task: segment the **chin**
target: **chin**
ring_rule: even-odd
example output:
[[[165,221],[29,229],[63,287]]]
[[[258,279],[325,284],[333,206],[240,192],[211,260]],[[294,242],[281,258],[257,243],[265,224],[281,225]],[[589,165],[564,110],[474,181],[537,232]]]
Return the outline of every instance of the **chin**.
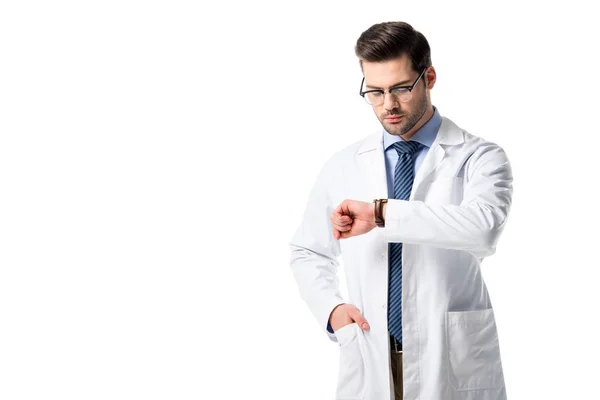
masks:
[[[396,135],[400,135],[404,134],[404,123],[398,124],[390,124],[383,122],[382,123],[382,124],[388,133]]]

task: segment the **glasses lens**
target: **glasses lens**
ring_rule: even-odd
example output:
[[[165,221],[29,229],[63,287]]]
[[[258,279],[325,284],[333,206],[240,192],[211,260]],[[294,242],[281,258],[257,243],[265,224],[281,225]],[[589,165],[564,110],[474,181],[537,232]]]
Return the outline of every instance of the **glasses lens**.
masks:
[[[369,92],[365,93],[364,97],[367,103],[373,105],[378,105],[384,103],[384,95],[380,92]],[[392,89],[390,93],[392,95],[400,102],[407,102],[411,100],[412,96],[411,92],[407,89],[401,88],[403,89]]]
[[[392,89],[391,92],[400,102],[407,102],[411,100],[412,96],[411,92],[407,89],[403,88],[401,89]]]
[[[376,105],[382,102],[383,100],[383,95],[379,92],[368,92],[370,93],[366,93],[364,97],[369,104]]]

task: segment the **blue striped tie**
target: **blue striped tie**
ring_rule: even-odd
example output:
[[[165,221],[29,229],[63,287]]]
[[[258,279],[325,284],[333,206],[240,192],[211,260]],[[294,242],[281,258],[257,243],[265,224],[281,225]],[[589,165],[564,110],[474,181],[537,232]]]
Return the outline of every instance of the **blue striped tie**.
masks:
[[[402,340],[402,243],[394,242],[389,242],[389,273],[388,302],[389,306],[388,313],[388,330],[401,344]],[[394,199],[409,200],[410,195],[414,178],[414,159],[413,155],[419,150],[422,145],[414,141],[398,141],[393,144],[399,156],[395,169],[394,182]]]

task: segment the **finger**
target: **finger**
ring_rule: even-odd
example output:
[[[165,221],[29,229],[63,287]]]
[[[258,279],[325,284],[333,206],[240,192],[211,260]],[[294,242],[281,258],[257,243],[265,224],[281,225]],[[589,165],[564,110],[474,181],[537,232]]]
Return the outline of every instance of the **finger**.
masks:
[[[336,240],[345,239],[354,236],[350,231],[346,232],[344,230],[344,232],[337,230],[335,230],[335,232]]]
[[[351,216],[343,212],[343,210],[339,211],[337,208],[335,211],[333,211],[330,217],[330,220],[335,221],[339,223],[347,223],[352,221],[352,220]]]
[[[350,214],[350,212],[348,206],[348,200],[343,200],[334,211],[337,215],[346,215]]]
[[[340,217],[336,217],[332,214],[330,217],[330,221],[333,226],[338,229],[344,227],[349,226],[353,223],[353,219],[351,217],[347,216]]]
[[[330,218],[330,222],[334,225],[339,226],[345,226],[352,223],[352,219],[348,216],[336,217],[333,213]]]
[[[356,323],[364,330],[368,330],[370,327],[368,323],[364,317],[362,316],[358,310],[356,310],[351,316]]]
[[[352,223],[353,221],[353,219],[349,216],[342,216],[344,217],[340,218],[340,224],[343,225],[347,225]]]
[[[344,215],[342,206],[343,204],[344,203],[340,203],[333,212],[333,214],[337,216],[341,216]]]
[[[341,237],[342,239],[345,232],[343,232],[337,229],[335,229],[333,230],[334,238],[337,240],[339,240]]]
[[[331,221],[334,224],[340,226],[345,226],[349,225],[354,221],[349,217],[345,216],[341,218],[332,218]]]
[[[343,226],[335,224],[332,226],[339,231],[342,232],[348,231],[352,229],[352,226],[350,225],[345,225]]]

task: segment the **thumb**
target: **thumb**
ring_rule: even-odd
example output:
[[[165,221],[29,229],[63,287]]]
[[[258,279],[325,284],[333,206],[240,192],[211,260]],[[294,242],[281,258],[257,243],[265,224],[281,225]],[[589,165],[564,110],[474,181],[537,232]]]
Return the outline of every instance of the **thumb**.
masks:
[[[352,316],[355,322],[364,330],[368,330],[370,327],[367,321],[366,320],[358,310],[357,310],[353,316]]]

